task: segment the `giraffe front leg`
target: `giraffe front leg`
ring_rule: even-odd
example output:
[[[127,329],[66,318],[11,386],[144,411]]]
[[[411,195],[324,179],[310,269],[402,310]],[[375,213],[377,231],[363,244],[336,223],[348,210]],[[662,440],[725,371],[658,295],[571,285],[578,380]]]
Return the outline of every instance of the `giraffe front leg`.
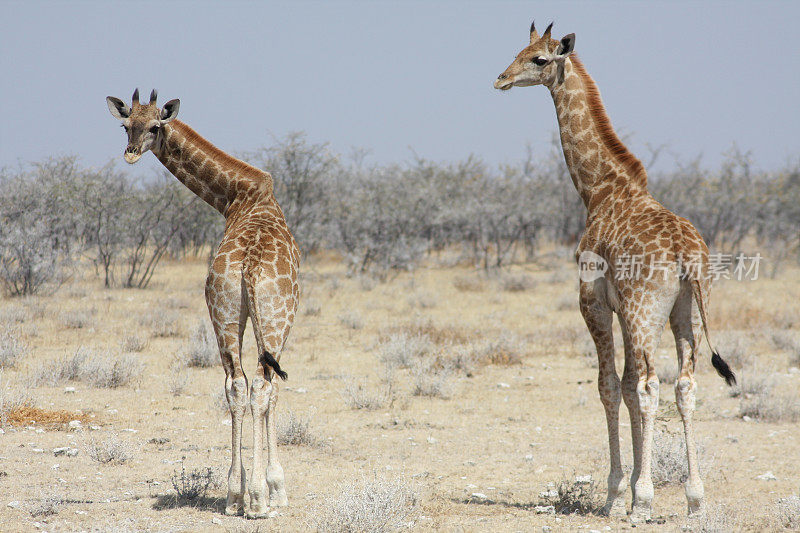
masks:
[[[619,409],[621,401],[620,382],[615,365],[612,326],[612,313],[609,307],[601,303],[596,296],[597,283],[603,283],[602,279],[581,284],[580,305],[581,312],[595,344],[598,357],[598,387],[600,398],[605,410],[609,448],[610,465],[607,500],[603,508],[603,513],[612,516],[625,516],[625,497],[626,486],[621,461],[619,439]]]
[[[277,453],[277,417],[276,408],[278,393],[277,379],[273,373],[273,385],[271,390],[268,409],[266,417],[267,442],[268,450],[267,483],[269,487],[270,507],[284,507],[288,505],[288,498],[286,492],[284,474],[282,467],[278,460]]]
[[[250,402],[253,424],[253,468],[249,488],[250,502],[246,517],[253,519],[266,517],[269,510],[267,499],[268,491],[263,464],[264,436],[265,417],[268,409],[269,397],[272,385],[263,377],[263,372],[252,380]]]
[[[231,414],[232,429],[231,452],[232,450],[231,464],[228,474],[228,490],[225,509],[225,515],[241,515],[244,511],[244,495],[246,484],[246,476],[241,457],[242,447],[241,443],[243,419],[246,407],[247,381],[243,374],[234,378],[229,376],[226,379],[225,388],[226,396]]]

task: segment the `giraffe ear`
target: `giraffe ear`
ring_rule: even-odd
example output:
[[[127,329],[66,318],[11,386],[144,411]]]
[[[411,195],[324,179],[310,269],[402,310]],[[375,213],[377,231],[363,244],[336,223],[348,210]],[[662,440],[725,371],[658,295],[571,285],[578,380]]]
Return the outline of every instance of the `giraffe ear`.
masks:
[[[566,56],[573,52],[574,48],[575,40],[575,35],[576,34],[572,33],[567,35],[562,38],[556,51],[557,56]]]
[[[173,121],[177,117],[180,105],[180,99],[173,99],[166,103],[163,108],[161,112],[161,120],[162,124],[167,123]]]
[[[129,117],[131,112],[130,107],[126,105],[123,101],[117,98],[110,96],[108,96],[106,100],[110,112],[113,116],[119,120],[123,120]]]

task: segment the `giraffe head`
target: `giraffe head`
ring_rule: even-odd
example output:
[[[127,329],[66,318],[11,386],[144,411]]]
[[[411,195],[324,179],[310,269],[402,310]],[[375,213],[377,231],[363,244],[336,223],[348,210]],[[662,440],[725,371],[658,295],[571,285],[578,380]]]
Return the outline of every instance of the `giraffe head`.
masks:
[[[179,111],[180,101],[176,99],[167,102],[161,110],[156,104],[157,93],[155,89],[151,92],[150,100],[147,105],[142,105],[139,101],[139,93],[137,88],[132,96],[132,106],[128,106],[121,100],[112,96],[107,97],[107,105],[112,115],[121,121],[128,137],[128,143],[124,153],[124,160],[130,164],[136,163],[146,151],[159,146],[163,138],[162,126],[175,119]]]
[[[530,28],[530,44],[517,54],[515,59],[494,83],[494,88],[502,90],[508,90],[515,86],[521,87],[544,84],[549,87],[564,80],[564,62],[574,49],[575,37],[574,33],[565,36],[559,41],[551,38],[552,22],[547,28],[544,34],[540,37],[533,22]]]

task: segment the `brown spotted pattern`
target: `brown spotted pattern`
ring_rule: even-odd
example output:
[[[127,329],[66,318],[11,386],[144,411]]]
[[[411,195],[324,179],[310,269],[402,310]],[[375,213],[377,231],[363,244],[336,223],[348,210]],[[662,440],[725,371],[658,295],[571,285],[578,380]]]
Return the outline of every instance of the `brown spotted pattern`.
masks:
[[[197,195],[225,216],[225,232],[208,273],[205,289],[206,300],[226,375],[225,390],[232,417],[232,459],[228,477],[227,514],[245,513],[244,493],[247,485],[245,469],[242,464],[242,424],[248,398],[248,381],[241,364],[242,341],[247,319],[251,320],[259,354],[268,352],[278,361],[296,315],[299,293],[297,277],[300,253],[273,193],[272,179],[269,174],[228,155],[214,146],[181,121],[172,118],[166,123],[159,123],[159,117],[167,114],[156,106],[154,99],[147,105],[139,105],[137,94],[127,118],[123,109],[124,124],[129,135],[129,152],[143,153],[148,147],[171,173]],[[246,510],[249,517],[265,517],[270,507],[287,505],[283,471],[277,457],[276,405],[279,387],[274,372],[260,354],[255,372],[250,381],[249,398],[253,420],[253,469],[249,486],[250,502]],[[152,131],[144,151],[132,133]],[[267,467],[262,466],[265,435],[267,447]]]
[[[669,320],[676,342],[680,375],[676,385],[676,402],[684,424],[689,474],[685,489],[690,514],[704,509],[703,485],[699,475],[692,423],[696,386],[694,372],[698,348],[701,342],[710,283],[702,274],[707,272],[708,248],[691,222],[668,211],[648,193],[645,168],[617,137],[606,114],[597,86],[572,51],[574,34],[559,41],[550,39],[550,27],[541,39],[532,26],[530,46],[525,47],[495,83],[495,88],[507,90],[514,86],[545,85],[550,91],[556,108],[564,157],[573,181],[587,209],[586,230],[576,252],[576,258],[588,250],[602,257],[610,267],[603,278],[580,283],[580,310],[596,346],[599,362],[598,390],[606,412],[610,457],[606,513],[625,516],[625,484],[620,455],[619,430],[619,406],[623,399],[630,414],[634,463],[631,478],[633,497],[631,520],[638,521],[649,519],[654,491],[650,473],[654,424],[659,398],[659,383],[653,359],[665,324]],[[622,333],[625,359],[621,381],[615,366],[612,326],[613,313],[617,314]],[[641,257],[636,270],[628,268],[632,257]]]

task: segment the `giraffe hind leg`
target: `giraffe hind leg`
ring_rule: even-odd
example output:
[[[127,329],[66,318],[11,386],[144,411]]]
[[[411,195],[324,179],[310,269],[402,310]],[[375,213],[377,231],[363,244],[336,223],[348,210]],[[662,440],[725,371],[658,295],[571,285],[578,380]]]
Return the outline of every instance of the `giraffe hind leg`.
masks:
[[[688,469],[688,477],[684,485],[688,511],[690,515],[703,511],[705,504],[703,483],[699,473],[697,454],[693,426],[693,414],[695,407],[696,384],[694,374],[698,348],[702,341],[702,329],[699,311],[692,295],[691,289],[688,284],[684,284],[670,316],[670,324],[675,340],[679,370],[679,376],[675,386],[676,405],[683,421]]]

